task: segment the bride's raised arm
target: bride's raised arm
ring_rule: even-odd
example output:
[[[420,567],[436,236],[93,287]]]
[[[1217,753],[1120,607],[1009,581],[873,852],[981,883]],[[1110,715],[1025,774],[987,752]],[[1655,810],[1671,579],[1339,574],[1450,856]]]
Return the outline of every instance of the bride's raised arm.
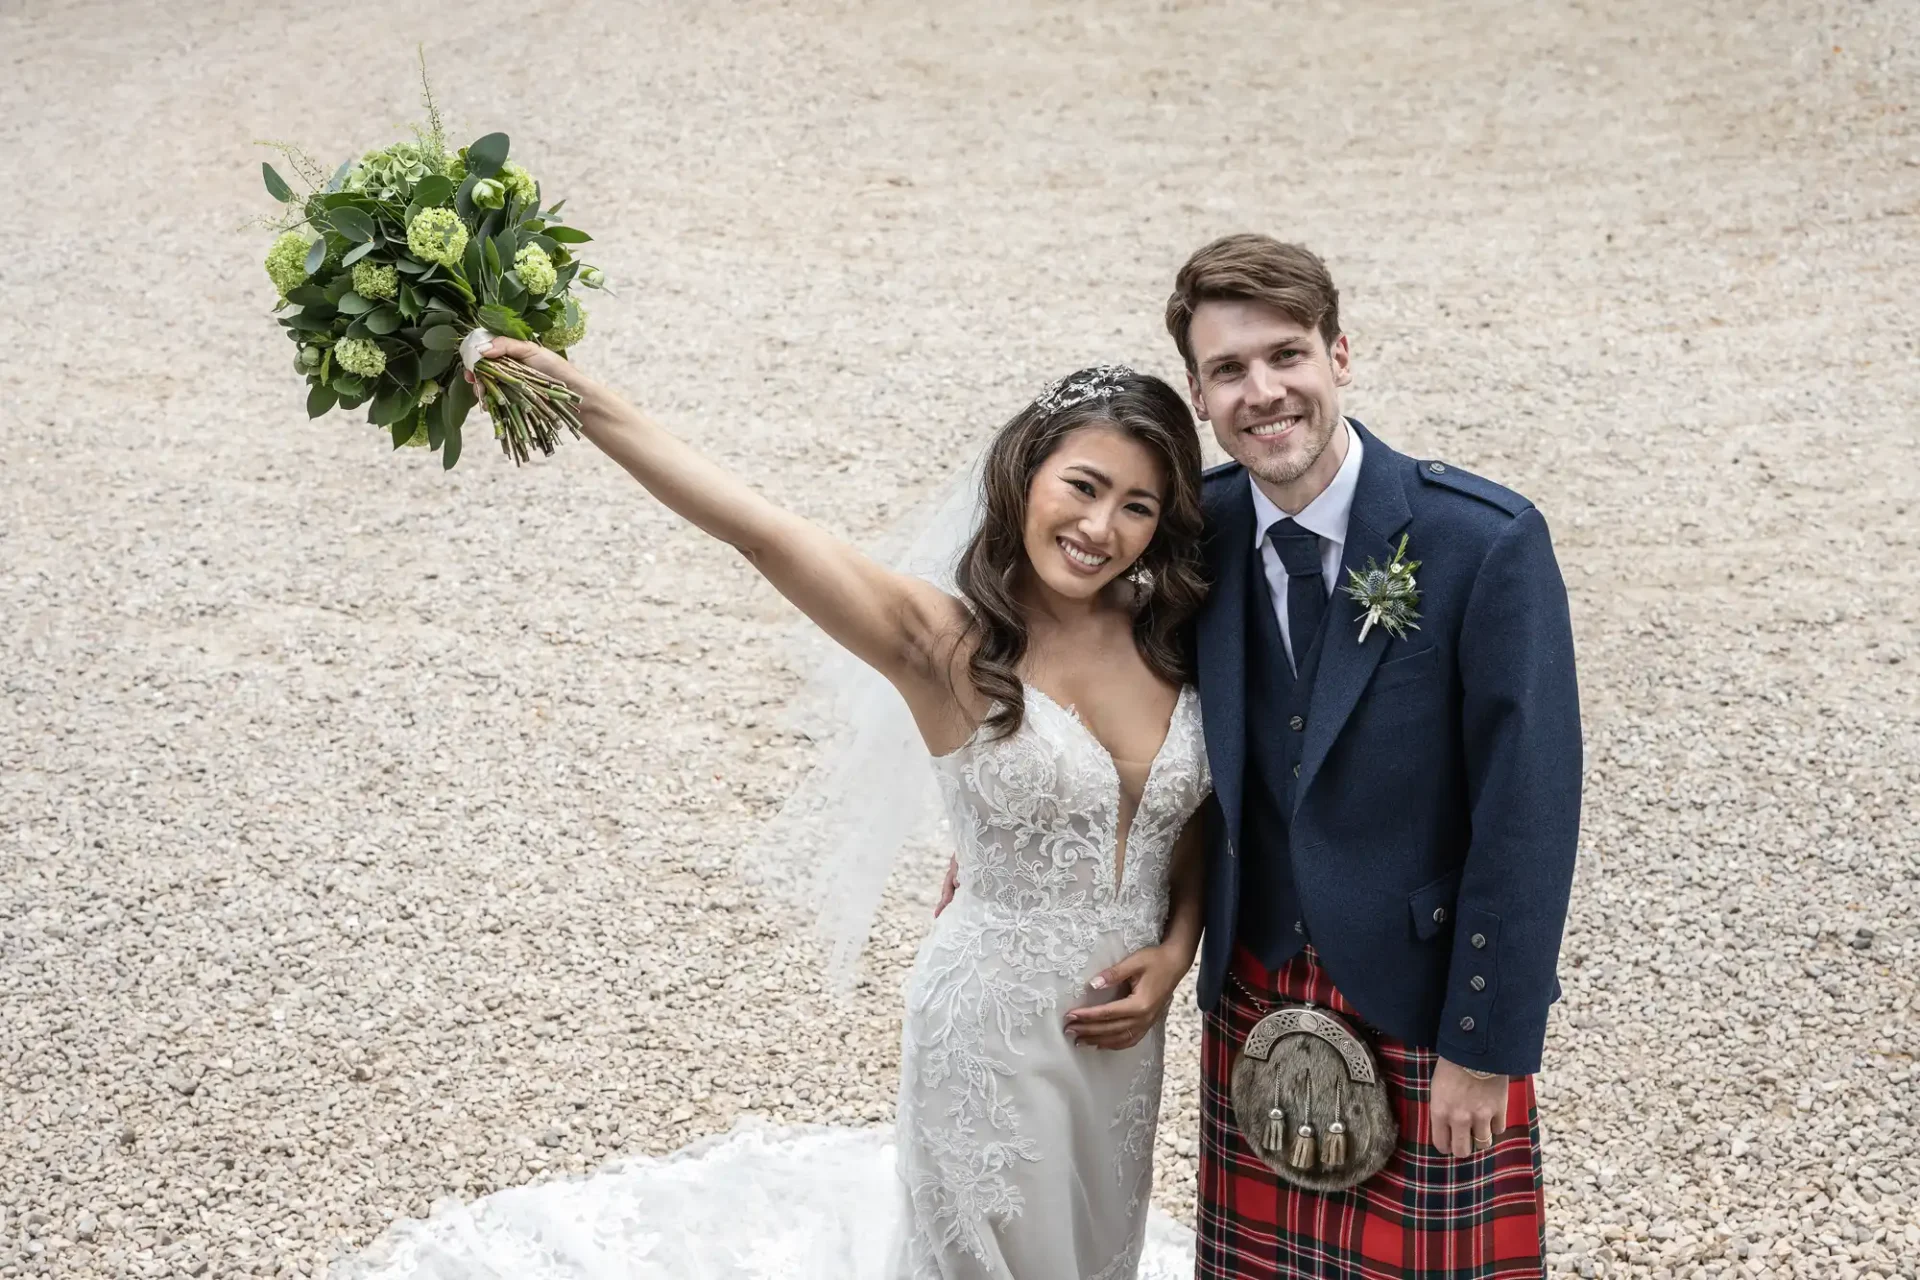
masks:
[[[815,524],[775,504],[554,353],[532,343],[497,337],[482,354],[513,358],[566,383],[583,397],[579,409],[584,434],[661,502],[709,534],[735,547],[768,581],[833,639],[900,687],[926,730],[933,700],[950,707],[953,697],[949,671],[955,659],[953,642],[967,621],[963,604],[926,581],[890,570]]]

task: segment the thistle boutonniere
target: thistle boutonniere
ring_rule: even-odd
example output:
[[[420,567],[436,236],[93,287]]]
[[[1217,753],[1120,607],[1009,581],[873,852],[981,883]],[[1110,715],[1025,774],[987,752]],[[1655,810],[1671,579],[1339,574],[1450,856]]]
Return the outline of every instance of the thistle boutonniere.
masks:
[[[1421,616],[1414,607],[1419,599],[1414,572],[1422,562],[1404,560],[1409,535],[1403,535],[1390,562],[1383,568],[1370,556],[1364,573],[1349,569],[1350,582],[1343,588],[1352,600],[1361,606],[1359,642],[1364,643],[1373,626],[1379,625],[1395,638],[1405,640],[1407,628],[1419,629],[1414,620]]]

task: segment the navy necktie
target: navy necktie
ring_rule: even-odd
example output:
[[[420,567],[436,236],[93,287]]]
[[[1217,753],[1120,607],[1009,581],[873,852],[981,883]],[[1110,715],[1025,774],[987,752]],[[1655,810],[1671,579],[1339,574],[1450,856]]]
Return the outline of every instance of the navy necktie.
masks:
[[[1297,673],[1319,633],[1326,610],[1327,596],[1322,569],[1319,537],[1288,518],[1269,526],[1268,536],[1288,574],[1287,605],[1292,665]]]

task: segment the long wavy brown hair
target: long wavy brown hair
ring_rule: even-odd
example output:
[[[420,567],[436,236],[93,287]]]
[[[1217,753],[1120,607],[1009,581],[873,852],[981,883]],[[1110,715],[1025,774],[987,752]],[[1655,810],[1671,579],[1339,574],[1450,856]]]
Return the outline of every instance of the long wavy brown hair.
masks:
[[[1134,640],[1150,669],[1175,685],[1188,681],[1193,669],[1185,627],[1208,591],[1200,557],[1202,459],[1196,431],[1186,402],[1167,382],[1149,375],[1089,369],[1072,374],[1060,384],[1070,388],[1096,379],[1115,388],[1111,394],[1050,411],[1043,396],[1016,414],[991,442],[984,466],[985,503],[981,525],[959,560],[955,584],[972,609],[965,640],[976,641],[967,666],[972,685],[995,703],[985,722],[990,737],[1003,737],[1016,731],[1024,720],[1024,687],[1016,671],[1030,644],[1029,622],[1017,595],[1021,575],[1029,566],[1024,539],[1029,493],[1037,471],[1072,432],[1097,424],[1111,425],[1148,448],[1162,461],[1168,485],[1155,534],[1126,574],[1136,582]]]

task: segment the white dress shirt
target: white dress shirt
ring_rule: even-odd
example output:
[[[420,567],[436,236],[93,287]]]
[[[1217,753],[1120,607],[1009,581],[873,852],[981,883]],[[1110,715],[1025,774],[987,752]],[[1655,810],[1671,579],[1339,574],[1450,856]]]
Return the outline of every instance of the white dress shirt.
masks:
[[[1349,442],[1345,459],[1328,486],[1299,513],[1291,517],[1299,526],[1319,536],[1326,591],[1331,595],[1339,581],[1352,504],[1359,479],[1363,449],[1361,438],[1343,418],[1340,425]],[[1270,600],[1288,656],[1296,668],[1288,612],[1288,575],[1277,551],[1266,538],[1271,526],[1289,517],[1249,477],[1255,516],[1255,547],[1261,554]]]

